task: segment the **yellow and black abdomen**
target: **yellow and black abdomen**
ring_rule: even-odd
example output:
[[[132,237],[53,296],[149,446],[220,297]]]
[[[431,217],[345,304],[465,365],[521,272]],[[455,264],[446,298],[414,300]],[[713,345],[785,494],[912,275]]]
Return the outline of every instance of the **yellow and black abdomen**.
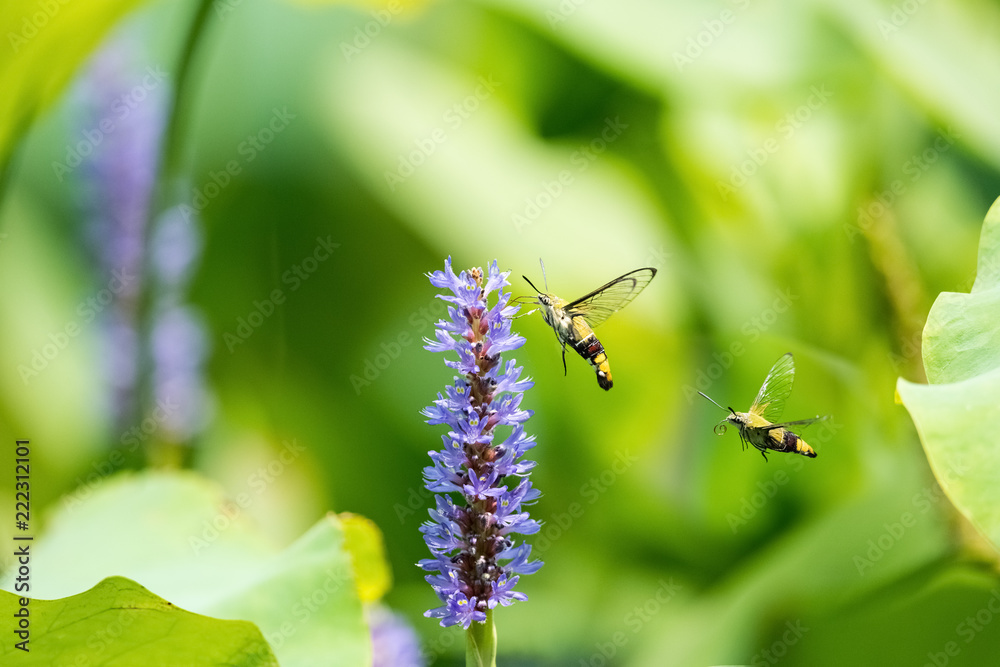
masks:
[[[597,375],[597,379],[602,389],[609,390],[613,385],[608,358],[602,343],[598,340],[592,329],[580,318],[574,318],[574,327],[575,339],[571,342],[574,349],[593,366]]]
[[[813,458],[817,456],[816,452],[801,438],[787,429],[782,429],[783,433],[780,439],[781,445],[781,451],[800,454],[809,457]]]

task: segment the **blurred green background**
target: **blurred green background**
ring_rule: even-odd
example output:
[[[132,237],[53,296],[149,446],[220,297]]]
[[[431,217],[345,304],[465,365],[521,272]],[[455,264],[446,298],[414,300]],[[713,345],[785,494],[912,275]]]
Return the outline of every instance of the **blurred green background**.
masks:
[[[654,265],[661,273],[635,302],[598,330],[614,371],[614,390],[601,392],[588,365],[573,355],[564,378],[557,343],[538,315],[515,322],[528,342],[515,356],[537,383],[526,395],[541,499],[531,512],[546,525],[531,541],[547,566],[518,585],[531,599],[497,613],[501,665],[786,665],[988,664],[1000,649],[1000,622],[987,605],[1000,586],[994,556],[939,492],[906,411],[893,401],[896,377],[923,381],[919,330],[937,293],[971,288],[982,218],[1000,191],[1000,4],[990,3],[728,1],[338,3],[218,0],[214,2],[96,2],[86,8],[58,4],[30,37],[16,20],[0,72],[10,94],[0,108],[0,282],[0,434],[36,442],[34,507],[54,509],[107,472],[110,451],[127,450],[112,468],[186,465],[220,482],[233,495],[258,489],[259,473],[292,440],[306,451],[266,483],[249,512],[278,543],[290,542],[329,509],[369,516],[384,532],[396,582],[386,601],[409,618],[439,665],[462,664],[462,635],[421,616],[437,602],[414,563],[428,553],[417,530],[430,504],[420,478],[443,429],[424,425],[419,412],[452,377],[441,358],[420,348],[442,310],[425,276],[451,255],[458,270],[498,260],[522,295],[544,259],[550,290],[569,300],[630,269]],[[157,303],[184,304],[202,338],[180,355],[198,388],[195,416],[169,429],[156,419],[136,452],[122,438],[154,413],[158,365],[143,356],[124,385],[109,361],[120,350],[99,319],[86,322],[78,307],[109,285],[114,226],[100,224],[104,202],[158,162],[140,140],[91,142],[102,116],[92,103],[116,85],[127,92],[131,121],[169,145],[150,218],[179,203],[191,246],[184,280],[147,279],[127,311],[140,341],[155,335]],[[745,411],[774,360],[794,351],[798,377],[784,417],[833,416],[803,433],[818,459],[740,452],[738,436],[711,431],[724,414],[694,392]],[[149,223],[133,259],[148,278],[158,249],[173,247]],[[22,372],[71,322],[80,329],[34,376]],[[81,142],[94,150],[64,171]],[[200,25],[189,61],[183,56],[194,24]]]

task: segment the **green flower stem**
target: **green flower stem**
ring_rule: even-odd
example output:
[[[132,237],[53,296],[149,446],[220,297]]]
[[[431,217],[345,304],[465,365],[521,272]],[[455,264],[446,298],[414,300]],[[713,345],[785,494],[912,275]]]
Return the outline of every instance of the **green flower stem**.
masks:
[[[160,213],[175,203],[174,199],[181,193],[177,190],[178,182],[184,167],[183,162],[181,137],[185,131],[182,105],[187,104],[192,67],[196,52],[203,39],[214,4],[214,0],[202,0],[195,11],[179,57],[175,82],[162,144],[158,173],[159,179],[159,190],[156,203],[151,207],[156,213]]]
[[[196,52],[204,40],[214,6],[214,0],[200,0],[194,11],[187,34],[179,55],[172,95],[167,104],[166,123],[161,141],[156,180],[147,215],[145,257],[151,257],[150,245],[154,221],[173,205],[184,201],[183,175],[187,173],[184,156],[185,108],[190,106],[192,70]],[[186,449],[159,439],[153,439],[145,450],[147,464],[150,460],[163,467],[183,467]],[[151,361],[146,357],[140,377],[138,390],[141,404],[153,404],[154,398],[151,377]],[[142,336],[148,338],[152,305],[150,290],[147,285],[141,298],[138,328]],[[148,275],[143,279],[148,282]]]
[[[496,667],[496,629],[493,621],[492,610],[487,610],[486,619],[484,623],[472,623],[467,632],[467,658],[466,663],[467,667]]]

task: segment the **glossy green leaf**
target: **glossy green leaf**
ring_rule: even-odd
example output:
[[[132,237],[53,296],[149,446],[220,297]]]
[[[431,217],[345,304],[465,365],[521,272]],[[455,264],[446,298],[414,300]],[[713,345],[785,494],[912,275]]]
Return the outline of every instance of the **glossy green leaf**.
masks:
[[[1000,546],[1000,484],[1000,451],[997,447],[997,426],[1000,421],[1000,251],[1000,205],[999,199],[988,212],[982,231],[977,278],[970,293],[941,293],[930,311],[923,335],[923,361],[930,385],[916,384],[900,379],[897,386],[899,394],[913,419],[934,473],[943,489],[958,509],[996,546]]]
[[[55,600],[33,599],[23,607],[17,594],[0,591],[0,615],[8,620],[20,613],[28,613],[28,634],[12,640],[9,632],[0,646],[0,663],[23,665],[69,665],[83,664],[98,667],[134,665],[247,666],[262,667],[279,664],[260,631],[253,623],[237,620],[222,620],[189,612],[155,595],[140,585],[124,577],[110,577],[83,593]],[[24,651],[15,644],[26,640]]]
[[[227,499],[216,485],[192,473],[151,473],[119,476],[91,489],[85,489],[66,503],[37,542],[32,560],[37,592],[49,597],[71,595],[115,574],[127,576],[186,609],[221,618],[250,620],[259,627],[283,666],[336,664],[348,667],[370,665],[370,639],[356,587],[353,567],[339,518],[330,513],[283,551],[268,541],[246,517],[245,509],[255,498],[249,494]],[[8,576],[1,586],[10,591],[13,583]],[[72,567],[67,567],[67,554],[72,554]]]

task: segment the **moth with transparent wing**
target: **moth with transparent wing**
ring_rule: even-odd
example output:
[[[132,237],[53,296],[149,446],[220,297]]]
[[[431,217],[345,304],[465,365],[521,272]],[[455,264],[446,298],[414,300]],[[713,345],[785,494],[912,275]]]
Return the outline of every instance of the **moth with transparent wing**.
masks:
[[[538,290],[527,277],[523,277],[538,295],[518,298],[536,305],[541,312],[544,320],[553,330],[562,348],[564,375],[567,371],[565,355],[567,343],[594,367],[599,385],[607,391],[613,386],[609,363],[605,349],[592,330],[630,303],[649,283],[658,271],[654,268],[648,267],[629,272],[571,302],[562,299],[553,294]]]
[[[789,427],[803,427],[828,418],[827,416],[777,423],[784,409],[786,401],[791,392],[794,378],[794,362],[792,353],[786,353],[773,365],[748,412],[738,412],[731,408],[725,408],[702,392],[697,392],[722,409],[731,413],[715,427],[715,432],[720,435],[725,433],[727,423],[737,426],[744,450],[748,443],[759,450],[766,461],[766,450],[789,453],[795,453],[814,458],[818,454]]]

